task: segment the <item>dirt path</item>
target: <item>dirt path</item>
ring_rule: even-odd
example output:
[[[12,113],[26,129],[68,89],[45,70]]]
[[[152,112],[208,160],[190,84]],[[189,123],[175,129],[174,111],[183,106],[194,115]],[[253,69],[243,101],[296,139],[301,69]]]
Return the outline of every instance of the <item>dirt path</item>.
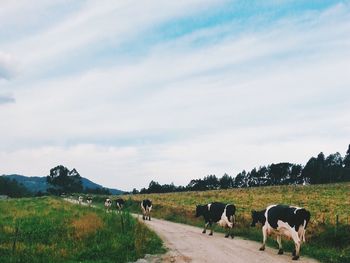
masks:
[[[214,232],[213,236],[201,233],[202,229],[195,227],[152,218],[152,221],[146,221],[145,224],[155,231],[164,241],[166,246],[170,251],[162,257],[162,262],[218,262],[222,263],[226,262],[243,263],[275,263],[292,262],[315,263],[319,261],[307,258],[302,255],[298,262],[291,259],[291,252],[284,255],[277,255],[277,249],[267,248],[264,252],[259,251],[260,243],[252,241],[245,240],[235,237],[235,239],[226,239],[223,234]]]

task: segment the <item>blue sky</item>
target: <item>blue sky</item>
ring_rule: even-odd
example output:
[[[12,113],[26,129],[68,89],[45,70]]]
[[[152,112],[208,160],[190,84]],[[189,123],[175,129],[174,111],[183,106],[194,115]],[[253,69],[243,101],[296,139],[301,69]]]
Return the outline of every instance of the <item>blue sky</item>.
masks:
[[[348,119],[350,108],[348,101],[350,96],[350,1],[200,1],[196,0],[180,1],[102,1],[38,0],[27,2],[5,1],[0,2],[0,174],[15,173],[27,175],[46,175],[51,167],[60,164],[77,169],[82,175],[107,186],[128,189],[144,187],[153,179],[163,183],[187,184],[190,179],[212,174],[220,176],[226,172],[234,176],[243,169],[251,169],[256,166],[283,161],[305,163],[311,156],[323,151],[327,154],[339,151],[343,154],[349,143],[350,125]]]

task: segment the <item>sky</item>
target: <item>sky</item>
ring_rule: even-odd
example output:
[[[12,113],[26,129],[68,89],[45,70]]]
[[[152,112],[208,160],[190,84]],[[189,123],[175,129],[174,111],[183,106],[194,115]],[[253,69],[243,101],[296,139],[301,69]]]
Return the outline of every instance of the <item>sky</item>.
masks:
[[[234,176],[241,171],[272,163],[287,162],[305,164],[309,158],[322,151],[326,154],[339,152],[344,156],[350,141],[350,1],[280,1],[272,0],[260,1],[194,0],[174,1],[152,0],[147,1],[83,0],[42,0],[22,1],[0,0],[0,174],[20,174],[30,176],[46,176],[51,168],[61,164],[71,169],[76,168],[82,176],[105,186],[126,190],[148,186],[151,180],[184,186],[192,179],[214,174],[220,177],[225,173]]]

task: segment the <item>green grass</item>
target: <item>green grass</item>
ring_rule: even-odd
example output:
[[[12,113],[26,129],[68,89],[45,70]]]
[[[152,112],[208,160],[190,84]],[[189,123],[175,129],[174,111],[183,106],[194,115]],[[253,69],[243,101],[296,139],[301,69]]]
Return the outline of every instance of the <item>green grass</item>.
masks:
[[[0,262],[126,262],[133,261],[147,254],[163,253],[165,250],[159,237],[142,223],[138,222],[127,213],[120,215],[113,213],[106,213],[101,209],[97,209],[74,205],[57,198],[47,197],[37,198],[13,199],[5,201],[0,201]]]
[[[172,221],[203,227],[203,218],[194,218],[194,212],[196,204],[203,204],[218,201],[232,203],[236,204],[237,210],[236,214],[237,222],[234,230],[235,234],[244,238],[257,241],[262,241],[261,229],[257,227],[253,228],[250,227],[251,219],[251,210],[257,210],[265,208],[269,204],[281,203],[300,206],[304,207],[311,212],[311,220],[306,233],[307,243],[302,245],[302,249],[301,256],[306,255],[317,259],[323,262],[330,262],[341,263],[350,262],[350,183],[344,183],[342,184],[302,186],[282,186],[236,189],[207,191],[203,192],[191,192],[124,196],[128,201],[127,205],[130,211],[140,212],[139,203],[143,198],[150,198],[153,202],[153,208],[152,212],[154,217],[161,218]],[[283,244],[286,251],[291,252],[293,248],[293,242],[284,240]],[[269,237],[268,245],[277,248],[277,242]],[[216,227],[214,231],[222,231],[220,228]],[[338,224],[336,219],[338,215]]]

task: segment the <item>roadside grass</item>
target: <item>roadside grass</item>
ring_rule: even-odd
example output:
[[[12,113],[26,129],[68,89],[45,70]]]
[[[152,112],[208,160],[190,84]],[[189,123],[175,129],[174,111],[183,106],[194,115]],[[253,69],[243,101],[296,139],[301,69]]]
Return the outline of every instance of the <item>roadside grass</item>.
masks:
[[[302,245],[302,250],[301,254],[315,258],[322,262],[341,263],[350,262],[350,183],[345,183],[341,184],[318,185],[300,186],[279,186],[221,190],[217,190],[201,192],[190,192],[140,195],[127,195],[123,197],[127,200],[126,206],[129,211],[140,213],[140,201],[146,198],[152,199],[153,205],[152,216],[164,219],[171,221],[203,227],[203,219],[194,217],[195,206],[198,204],[204,204],[216,201],[234,203],[237,208],[236,217],[236,225],[234,231],[235,235],[248,239],[261,242],[262,239],[261,228],[250,228],[251,218],[251,209],[259,210],[263,209],[270,204],[275,204],[280,203],[304,207],[311,212],[311,219],[306,234],[307,243]],[[291,253],[293,249],[293,242],[288,240],[283,240],[283,245],[286,252]],[[268,245],[277,248],[277,242],[272,238],[268,238]],[[214,231],[222,232],[222,229],[215,227]]]
[[[100,209],[95,209],[71,204],[58,198],[48,197],[32,198],[12,199],[0,202],[0,262],[107,262],[131,262],[147,254],[156,254],[165,252],[161,239],[144,225],[136,220],[128,213],[117,214],[113,213],[107,213]]]

